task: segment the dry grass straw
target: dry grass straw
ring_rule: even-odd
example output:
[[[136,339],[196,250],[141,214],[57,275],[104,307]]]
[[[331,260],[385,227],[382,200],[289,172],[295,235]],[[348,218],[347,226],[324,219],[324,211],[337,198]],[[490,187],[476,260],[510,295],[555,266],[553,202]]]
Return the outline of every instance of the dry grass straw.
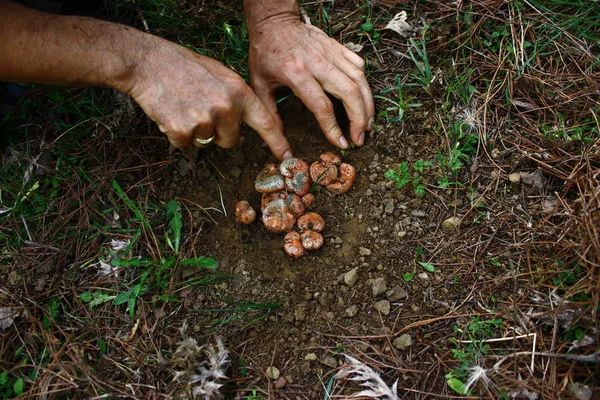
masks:
[[[119,308],[108,303],[92,309],[78,298],[82,292],[102,289],[111,294],[110,285],[116,285],[116,277],[100,275],[91,265],[102,255],[111,239],[122,239],[121,234],[111,233],[110,225],[114,223],[113,214],[104,212],[116,199],[111,186],[112,180],[136,177],[141,180],[130,182],[133,187],[152,182],[152,174],[159,173],[166,163],[142,162],[135,165],[122,142],[117,150],[106,130],[91,135],[69,154],[82,161],[49,172],[49,181],[55,175],[59,184],[57,195],[37,213],[21,218],[2,218],[0,232],[24,232],[23,225],[27,226],[22,248],[5,248],[0,256],[3,278],[0,282],[0,306],[16,310],[20,314],[11,325],[0,331],[0,370],[9,370],[11,375],[24,380],[27,398],[54,399],[70,397],[105,398],[109,392],[111,397],[144,398],[165,398],[167,392],[168,373],[162,370],[163,356],[162,345],[168,348],[177,341],[176,329],[167,323],[155,331],[151,330],[157,319],[150,304],[140,303],[138,320],[129,320]],[[147,252],[154,246],[151,241],[143,239],[140,251]],[[133,216],[126,208],[116,210],[125,221]],[[46,191],[36,196],[49,196]],[[103,345],[111,355],[104,354]],[[52,151],[62,151],[56,146]]]
[[[503,319],[506,328],[501,337],[484,341],[491,347],[475,372],[485,376],[473,382],[471,388],[475,396],[495,399],[502,393],[517,396],[535,395],[545,399],[575,396],[574,385],[599,386],[599,357],[597,351],[600,335],[598,318],[600,290],[600,63],[598,42],[573,32],[576,24],[583,27],[586,21],[573,24],[569,20],[588,10],[564,2],[562,12],[545,12],[532,2],[507,2],[491,1],[415,3],[413,22],[420,15],[432,24],[427,47],[433,65],[447,65],[452,58],[452,66],[443,76],[471,71],[471,82],[478,89],[476,117],[480,148],[468,177],[462,176],[461,181],[479,189],[479,201],[484,199],[491,218],[479,226],[466,228],[449,243],[436,234],[418,243],[423,246],[469,289],[449,305],[447,314],[418,319],[398,317],[385,335],[372,335],[350,332],[339,335],[340,326],[332,327],[332,341],[345,340],[348,353],[380,372],[391,385],[399,376],[399,392],[405,391],[412,398],[426,398],[431,395],[448,397],[457,396],[446,385],[444,375],[457,365],[446,339],[455,336],[454,326],[464,327],[474,317]],[[538,168],[544,184],[535,190],[526,187],[516,202],[504,192],[509,172],[535,172]],[[390,342],[395,336],[407,332],[418,337],[423,349],[417,354],[396,352]],[[384,45],[403,52],[408,46],[406,41],[389,35],[380,39]],[[501,269],[494,274],[483,266],[489,258],[502,260]],[[500,32],[495,45],[484,46],[482,41],[492,38],[493,28]],[[397,2],[377,2],[390,12]],[[498,177],[490,180],[485,176],[492,170],[498,171]],[[492,157],[489,145],[494,145],[501,155]],[[472,207],[461,215],[465,219],[475,213]],[[498,297],[498,304],[488,305],[490,297]],[[561,7],[561,3],[547,2],[547,6]],[[393,58],[382,70],[399,61]],[[574,332],[584,336],[577,341]],[[572,133],[583,132],[583,138]]]

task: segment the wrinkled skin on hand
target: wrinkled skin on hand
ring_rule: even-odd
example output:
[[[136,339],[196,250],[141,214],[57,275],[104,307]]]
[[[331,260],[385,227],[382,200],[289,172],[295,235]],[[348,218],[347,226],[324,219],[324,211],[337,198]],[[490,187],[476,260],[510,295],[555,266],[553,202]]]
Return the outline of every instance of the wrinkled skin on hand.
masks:
[[[350,121],[350,135],[353,142],[361,147],[364,143],[365,131],[370,131],[374,115],[374,106],[372,94],[364,74],[364,62],[362,58],[346,48],[316,27],[302,23],[293,17],[289,18],[271,18],[252,28],[249,61],[252,85],[257,95],[276,117],[280,121],[275,103],[274,90],[281,86],[288,86],[315,116],[328,140],[334,145],[342,149],[348,148],[348,141],[343,135],[335,118],[333,106],[325,93],[329,93],[342,101]]]
[[[214,144],[226,148],[232,148],[239,140],[239,124],[242,120],[259,133],[277,158],[283,159],[284,153],[289,152],[289,145],[282,132],[282,126],[278,118],[274,117],[239,75],[215,60],[197,54],[180,46],[157,37],[148,35],[143,55],[131,77],[121,90],[130,94],[139,104],[149,117],[157,123],[161,131],[166,134],[171,144],[178,148],[183,148],[191,144],[202,147],[194,138],[205,139],[215,135]]]

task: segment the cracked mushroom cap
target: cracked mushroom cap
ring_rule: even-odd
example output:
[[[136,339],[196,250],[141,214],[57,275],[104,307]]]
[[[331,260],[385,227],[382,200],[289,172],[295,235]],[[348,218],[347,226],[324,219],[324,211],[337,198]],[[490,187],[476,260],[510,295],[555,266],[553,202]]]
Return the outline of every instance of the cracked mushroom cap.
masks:
[[[298,195],[293,193],[291,193],[287,195],[287,197],[286,202],[290,210],[294,215],[296,217],[300,217],[305,211],[305,205],[302,199],[303,198]]]
[[[284,199],[277,199],[270,202],[264,209],[262,219],[265,226],[269,231],[276,232],[284,232],[291,229],[295,223],[296,219],[286,203]]]
[[[261,202],[261,210],[264,214],[264,212],[269,203],[275,200],[279,199],[284,200],[287,206],[292,213],[297,217],[301,216],[304,212],[306,207],[301,197],[293,193],[287,193],[284,191],[279,191],[281,192],[267,193],[263,194]]]
[[[241,199],[236,205],[236,209],[235,211],[237,220],[244,224],[250,224],[255,221],[256,216],[256,212],[247,201]]]
[[[339,156],[336,154],[332,152],[328,152],[321,154],[319,158],[323,164],[331,164],[336,165],[336,166],[341,164],[341,160]]]
[[[255,181],[255,188],[258,192],[263,193],[271,193],[280,191],[285,188],[285,182],[284,178],[280,173],[279,169],[276,164],[269,164],[260,172]]]
[[[314,203],[316,200],[315,194],[309,193],[303,196],[302,197],[302,202],[304,203],[305,209],[307,209],[311,207]]]
[[[310,212],[305,214],[298,218],[298,225],[299,229],[303,231],[307,230],[311,230],[319,232],[323,231],[324,227],[325,227],[325,223],[322,217],[318,214],[314,212]]]
[[[316,250],[322,247],[324,240],[322,235],[318,232],[311,230],[305,230],[301,235],[302,247],[307,250]]]
[[[338,175],[338,169],[336,165],[330,164],[325,164],[319,161],[316,161],[311,164],[310,169],[310,174],[313,181],[314,182],[321,185],[327,185],[333,182],[337,179]]]
[[[308,164],[303,160],[295,158],[290,158],[283,161],[280,166],[280,172],[285,178],[285,184],[288,190],[301,196],[307,194],[310,189],[312,182],[310,176]]]
[[[299,258],[303,255],[305,251],[303,247],[301,237],[299,233],[294,231],[289,231],[284,239],[284,249],[287,254],[295,258]]]
[[[279,199],[286,200],[287,198],[287,193],[284,191],[277,191],[279,192],[267,193],[263,193],[261,201],[261,212],[264,212],[265,209],[270,202],[274,200]]]
[[[351,164],[343,163],[339,167],[339,175],[337,180],[327,186],[327,189],[331,192],[335,194],[343,194],[350,190],[355,180],[356,173],[354,168]]]

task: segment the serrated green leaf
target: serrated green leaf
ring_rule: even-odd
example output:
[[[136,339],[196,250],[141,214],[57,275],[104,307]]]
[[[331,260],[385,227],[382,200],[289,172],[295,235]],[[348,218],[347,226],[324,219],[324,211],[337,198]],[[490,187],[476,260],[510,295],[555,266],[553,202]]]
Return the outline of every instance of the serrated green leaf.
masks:
[[[84,292],[79,295],[79,299],[84,302],[87,303],[91,302],[92,298],[93,298],[92,294],[88,292]]]
[[[361,30],[364,32],[370,32],[374,29],[373,24],[367,22],[361,25]]]
[[[424,262],[418,261],[417,263],[421,266],[426,270],[429,272],[435,272],[435,268],[432,264]]]

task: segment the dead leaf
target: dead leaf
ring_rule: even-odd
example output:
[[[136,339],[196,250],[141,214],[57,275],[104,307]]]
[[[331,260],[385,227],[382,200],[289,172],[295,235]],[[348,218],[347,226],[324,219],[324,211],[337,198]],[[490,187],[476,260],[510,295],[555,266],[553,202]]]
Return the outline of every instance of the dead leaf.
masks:
[[[344,44],[344,46],[350,50],[356,53],[358,53],[362,50],[364,46],[359,44],[356,44],[352,42],[349,42]]]
[[[546,184],[546,179],[543,173],[540,169],[538,169],[532,173],[528,173],[524,172],[521,173],[521,178],[522,182],[528,185],[538,189],[543,189]]]
[[[556,209],[558,205],[558,201],[556,198],[552,197],[546,197],[542,202],[542,211],[545,213],[552,213]]]
[[[399,34],[403,37],[411,37],[415,33],[415,29],[407,22],[406,23],[407,17],[407,13],[404,11],[400,11],[402,12],[396,14],[393,19],[389,21],[387,25],[383,28],[391,30]]]
[[[12,325],[14,321],[14,318],[18,317],[19,313],[19,311],[13,308],[12,308],[2,307],[4,308],[0,308],[0,329],[6,329]]]

